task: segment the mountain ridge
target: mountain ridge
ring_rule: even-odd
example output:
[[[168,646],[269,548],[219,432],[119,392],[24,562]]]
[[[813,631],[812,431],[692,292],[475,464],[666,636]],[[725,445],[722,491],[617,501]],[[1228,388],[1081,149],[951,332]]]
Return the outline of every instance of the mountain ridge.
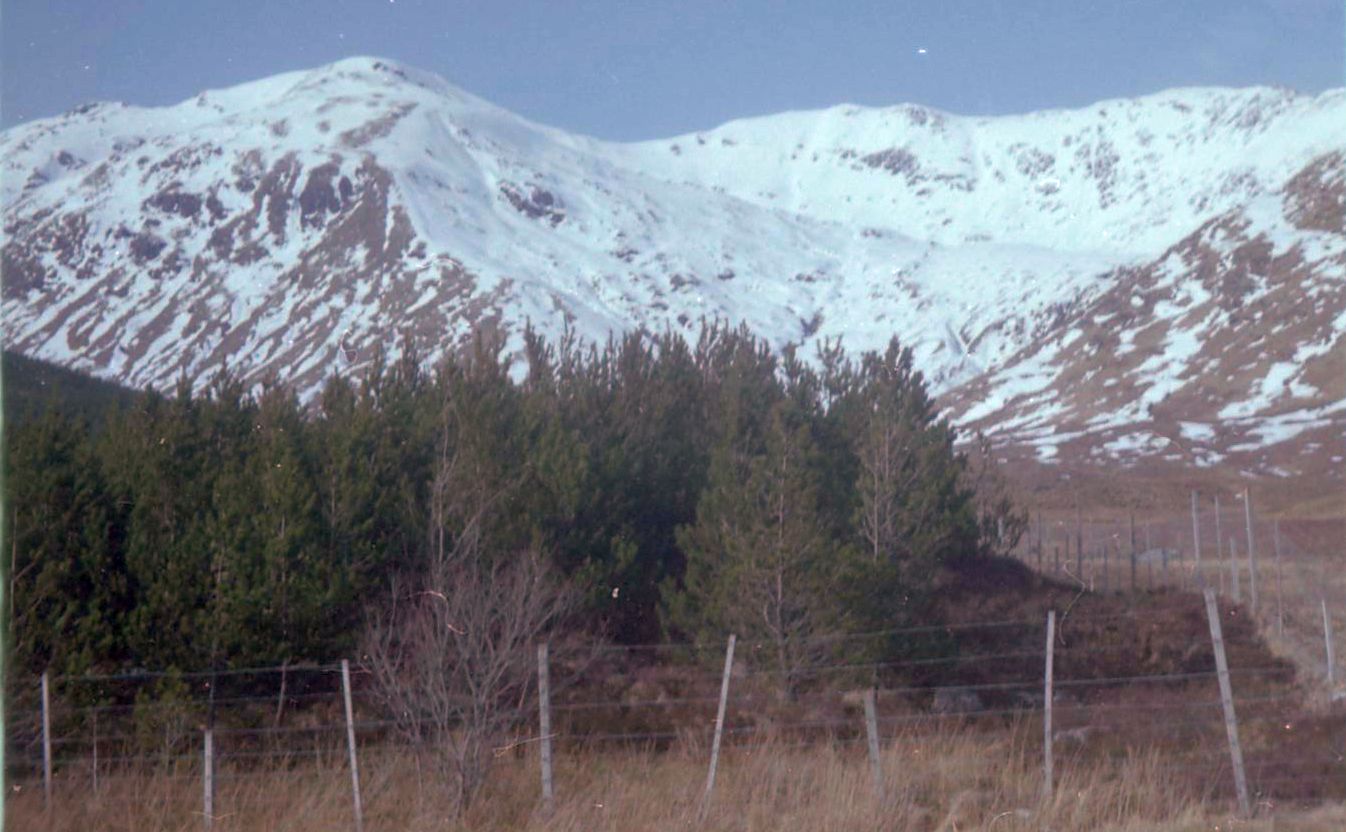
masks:
[[[1346,89],[1308,95],[1270,88],[1190,88],[1018,116],[962,117],[915,105],[860,109],[851,105],[732,121],[711,130],[636,144],[607,142],[532,123],[425,72],[365,56],[215,91],[164,109],[95,105],[0,133],[6,346],[139,387],[206,375],[225,362],[251,379],[280,375],[309,395],[330,371],[357,372],[379,344],[394,350],[400,332],[436,350],[460,344],[479,326],[502,326],[515,340],[525,319],[554,337],[566,326],[588,339],[635,327],[694,333],[703,317],[746,323],[777,346],[839,338],[856,351],[902,337],[958,422],[1022,443],[1023,410],[1091,362],[1061,342],[1097,304],[1145,296],[1144,285],[1186,240],[1193,251],[1169,283],[1198,280],[1217,296],[1260,309],[1261,333],[1279,356],[1287,339],[1313,336],[1316,349],[1286,380],[1335,425],[1343,398],[1317,365],[1341,363],[1346,329],[1346,229],[1340,228]],[[1199,351],[1158,364],[1093,367],[1123,389],[1220,386],[1192,363]],[[1043,447],[1067,447],[1078,429],[1111,443],[1087,411],[1120,405],[1110,396],[1056,396],[1072,405],[1048,422],[1066,438]],[[1217,407],[1196,396],[1181,421],[1214,423],[1222,409],[1256,400],[1274,418],[1277,399],[1229,389]],[[1022,396],[1005,385],[1030,364],[1055,379]],[[1322,300],[1308,311],[1271,289],[1288,281]],[[1248,270],[1229,258],[1248,244],[1267,249]],[[1202,275],[1201,269],[1252,281],[1252,291]],[[1182,332],[1218,333],[1215,328],[1179,315]],[[1247,437],[1211,449],[1221,460]],[[1140,338],[1137,355],[1166,349]],[[1327,323],[1308,332],[1295,315]],[[1227,234],[1201,237],[1213,222]]]

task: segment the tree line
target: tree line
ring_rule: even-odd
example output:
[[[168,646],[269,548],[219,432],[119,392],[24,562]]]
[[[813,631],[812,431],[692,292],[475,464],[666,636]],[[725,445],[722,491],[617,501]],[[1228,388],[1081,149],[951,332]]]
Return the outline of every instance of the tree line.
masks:
[[[632,333],[595,346],[525,334],[522,358],[511,361],[501,339],[485,335],[430,368],[410,343],[393,358],[378,355],[357,379],[334,374],[308,404],[281,383],[250,389],[226,371],[200,391],[183,382],[169,395],[148,390],[98,423],[55,407],[6,431],[9,639],[15,671],[76,674],[144,669],[224,669],[350,655],[422,587],[452,590],[444,565],[467,554],[486,577],[526,559],[534,573],[563,581],[575,594],[561,624],[623,642],[717,639],[731,630],[756,645],[792,688],[831,632],[895,628],[922,621],[940,565],[1012,547],[1025,526],[983,444],[964,454],[901,345],[853,357],[832,343],[807,362],[790,347],[778,352],[743,328],[711,325],[694,344],[672,334]]]

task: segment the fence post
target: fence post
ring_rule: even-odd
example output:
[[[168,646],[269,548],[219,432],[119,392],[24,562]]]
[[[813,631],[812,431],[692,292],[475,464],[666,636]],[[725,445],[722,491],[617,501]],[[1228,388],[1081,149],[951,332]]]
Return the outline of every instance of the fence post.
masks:
[[[1229,540],[1229,563],[1231,579],[1232,596],[1235,603],[1241,603],[1242,599],[1240,580],[1240,571],[1237,550],[1237,537],[1231,536]]]
[[[204,731],[203,764],[203,819],[204,827],[208,830],[213,827],[214,807],[214,754],[213,729],[207,727]]]
[[[1078,495],[1076,498],[1076,544],[1077,570],[1080,582],[1083,582],[1083,526],[1081,510],[1078,503]]]
[[[864,696],[864,706],[868,748],[871,765],[876,800],[882,803],[884,792],[880,756],[880,750],[876,712],[876,692],[872,688],[865,691]]]
[[[549,687],[549,643],[543,642],[537,646],[539,706],[541,784],[544,809],[549,814],[552,810],[554,801],[552,759],[550,694]]]
[[[1273,538],[1276,563],[1277,618],[1278,626],[1278,636],[1283,637],[1284,633],[1283,594],[1281,552],[1279,533],[1279,520],[1275,519],[1273,526]]]
[[[1245,485],[1244,494],[1245,518],[1248,553],[1249,573],[1249,584],[1250,600],[1252,612],[1256,614],[1258,607],[1258,597],[1256,567],[1255,540],[1254,540],[1250,490]]]
[[[1037,514],[1037,564],[1038,572],[1041,573],[1043,568],[1044,549],[1043,528],[1043,519],[1040,509]]]
[[[1052,712],[1053,702],[1055,610],[1048,611],[1045,652],[1044,691],[1044,801],[1050,803],[1052,798],[1054,781]]]
[[[1215,568],[1216,572],[1222,572],[1223,546],[1223,542],[1221,526],[1221,519],[1220,502],[1217,494],[1214,498],[1215,528],[1215,537],[1217,545]]]
[[[1218,679],[1240,810],[1245,818],[1251,814],[1246,778],[1240,744],[1220,618],[1213,589],[1207,588],[1204,594],[1217,668]]]
[[[363,832],[363,823],[362,800],[359,777],[354,726],[349,661],[342,658],[341,665],[343,695],[350,771],[351,777],[354,815],[356,832]]]
[[[711,756],[703,804],[703,809],[708,806],[715,780],[725,717],[736,639],[736,635],[730,634],[728,641],[722,683],[714,732]]]
[[[1130,555],[1131,577],[1131,589],[1134,593],[1137,588],[1137,558],[1135,517],[1133,511],[1130,515]]]
[[[52,804],[52,741],[50,723],[50,688],[48,671],[44,671],[41,675],[41,703],[43,759],[44,809],[50,811]]]
[[[1205,587],[1204,576],[1201,572],[1201,553],[1199,511],[1198,503],[1199,499],[1199,492],[1194,489],[1191,493],[1191,509],[1193,528],[1194,567],[1198,582],[1198,586]]]
[[[1333,649],[1331,623],[1325,600],[1321,598],[1321,605],[1325,644],[1327,679],[1329,686],[1335,686],[1335,662]]]
[[[1177,561],[1177,570],[1180,586],[1193,586],[1200,588],[1205,586],[1204,574],[1198,578],[1200,571],[1195,563],[1189,580],[1184,558],[1184,551],[1179,544],[1171,554]],[[1165,558],[1169,557],[1168,551],[1165,547]]]

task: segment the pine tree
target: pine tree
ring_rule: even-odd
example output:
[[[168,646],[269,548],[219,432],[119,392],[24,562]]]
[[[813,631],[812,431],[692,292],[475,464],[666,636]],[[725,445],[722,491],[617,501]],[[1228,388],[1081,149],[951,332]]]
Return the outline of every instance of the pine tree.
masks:
[[[273,387],[264,390],[255,408],[248,408],[255,424],[237,458],[223,460],[213,500],[213,530],[220,573],[214,610],[216,662],[247,665],[270,664],[293,658],[329,657],[350,631],[331,615],[348,595],[349,572],[325,555],[318,493],[297,400],[287,391]]]
[[[826,637],[839,629],[845,613],[838,603],[835,580],[847,571],[828,533],[818,506],[819,461],[807,417],[793,401],[784,398],[769,409],[761,453],[744,454],[732,439],[721,443],[713,456],[709,485],[699,504],[695,524],[679,529],[678,539],[688,559],[683,591],[672,598],[668,609],[672,622],[686,632],[707,636],[735,632],[754,651],[761,650],[778,675],[780,691],[787,696],[796,692],[810,663],[829,649]]]
[[[954,452],[954,432],[945,421],[938,419],[919,372],[914,372],[911,352],[892,340],[884,354],[868,353],[862,358],[851,400],[844,407],[856,435],[855,453],[857,460],[855,531],[868,564],[857,581],[854,606],[870,630],[904,625],[921,612],[939,566],[958,556],[973,554],[976,549],[976,523],[969,492],[963,487],[964,459]]]
[[[115,499],[129,510],[126,555],[128,574],[136,592],[136,606],[127,619],[126,636],[132,662],[138,666],[187,669],[203,668],[209,662],[212,631],[211,616],[214,579],[212,575],[212,547],[207,527],[214,474],[218,468],[209,439],[203,432],[202,403],[184,382],[170,399],[153,394],[111,424],[100,444]]]
[[[125,515],[111,499],[93,450],[89,427],[49,409],[38,420],[13,431],[7,460],[9,532],[5,537],[12,547],[8,576],[8,626],[16,663],[32,672],[51,669],[59,673],[85,673],[113,669],[127,654],[123,623],[133,604],[132,588],[124,561]]]
[[[348,622],[361,614],[361,598],[381,596],[392,554],[401,548],[394,543],[400,532],[391,527],[396,518],[385,518],[380,512],[380,496],[395,489],[399,474],[393,467],[393,461],[376,452],[380,420],[370,396],[360,394],[347,380],[333,376],[325,385],[319,397],[317,412],[306,429],[306,455],[311,459],[321,530],[324,561],[345,577],[332,602],[331,617]]]

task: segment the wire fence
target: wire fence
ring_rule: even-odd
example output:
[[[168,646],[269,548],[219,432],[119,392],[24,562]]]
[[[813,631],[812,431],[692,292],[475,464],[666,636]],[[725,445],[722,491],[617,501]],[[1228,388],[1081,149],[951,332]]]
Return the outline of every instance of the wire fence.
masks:
[[[547,662],[560,683],[544,701],[551,733],[540,737],[533,718],[520,720],[494,749],[498,755],[523,755],[543,743],[561,759],[611,751],[657,753],[676,748],[725,756],[727,766],[744,750],[910,746],[950,732],[1044,736],[1041,756],[1060,755],[1056,776],[1071,765],[1123,765],[1140,754],[1155,755],[1161,769],[1205,794],[1234,799],[1242,767],[1253,799],[1335,799],[1346,797],[1346,720],[1341,711],[1314,705],[1294,664],[1276,660],[1255,644],[1256,633],[1227,601],[1219,602],[1228,630],[1230,697],[1223,696],[1215,643],[1204,631],[1204,609],[1195,595],[1163,622],[1142,612],[1058,611],[1048,698],[1046,621],[1035,617],[827,636],[835,651],[787,672],[772,663],[763,644],[743,643],[727,672],[723,644],[551,645]],[[406,729],[443,720],[390,712],[373,675],[355,662],[346,688],[339,663],[314,663],[199,673],[149,671],[96,676],[52,676],[41,680],[11,680],[6,773],[16,788],[46,789],[51,801],[72,789],[106,795],[109,812],[127,797],[121,783],[200,781],[206,772],[220,786],[251,780],[280,783],[377,757],[402,766],[442,738],[430,730],[416,737]],[[908,645],[909,655],[872,660],[847,657],[847,651],[880,637]],[[1239,758],[1229,743],[1231,717],[1243,739]],[[584,677],[566,680],[563,668],[584,665]],[[1163,632],[1185,617],[1188,629]],[[1019,557],[1037,560],[1031,547]]]
[[[1043,576],[1091,593],[1116,594],[1213,588],[1224,603],[1237,605],[1255,619],[1274,647],[1321,681],[1328,695],[1346,699],[1346,680],[1341,669],[1346,667],[1346,634],[1340,631],[1346,619],[1346,572],[1337,567],[1346,552],[1346,526],[1333,520],[1283,520],[1261,516],[1245,492],[1196,494],[1192,502],[1169,514],[1146,516],[1117,512],[1105,517],[1066,512],[1030,512],[1028,526],[1011,555]]]

